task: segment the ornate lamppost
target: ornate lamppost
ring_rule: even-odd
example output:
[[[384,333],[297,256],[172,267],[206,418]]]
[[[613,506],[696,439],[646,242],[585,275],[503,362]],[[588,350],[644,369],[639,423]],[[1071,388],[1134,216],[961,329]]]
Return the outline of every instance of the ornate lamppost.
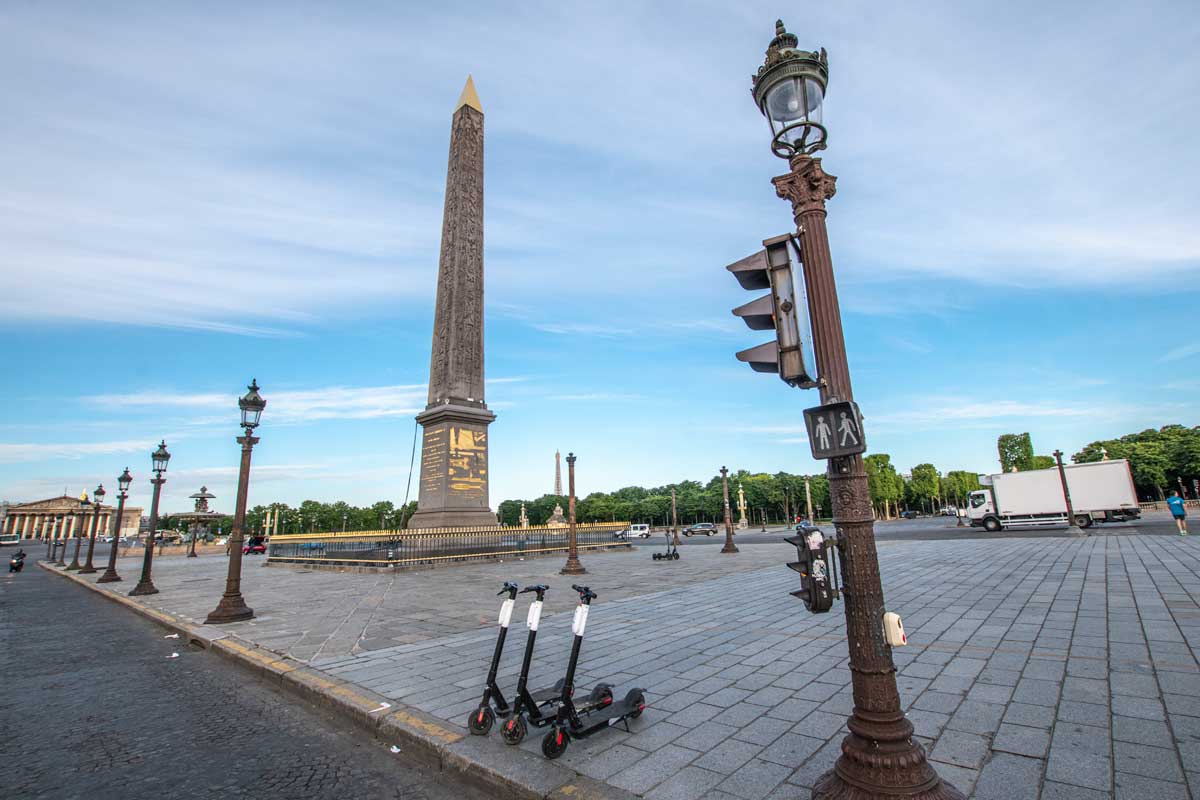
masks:
[[[98,523],[103,499],[106,493],[101,483],[93,493],[93,512],[92,523],[89,535],[89,541],[85,564],[79,571],[80,574],[91,574],[97,571],[93,564],[94,545],[98,531]]]
[[[73,514],[72,532],[75,539],[75,545],[72,562],[65,568],[69,571],[79,571],[81,568],[79,557],[83,538],[81,534],[85,523],[85,511],[90,504],[85,489],[79,497],[80,509]]]
[[[720,470],[722,478],[724,520],[726,531],[726,540],[724,545],[720,552],[724,554],[732,554],[740,552],[733,542],[733,526],[730,506],[728,482],[728,471],[726,466],[722,466]]]
[[[575,479],[575,466],[576,458],[572,451],[567,457],[569,480],[568,524],[568,559],[560,574],[569,575],[586,574],[586,570],[581,563],[578,556],[576,533],[576,502]]]
[[[55,515],[56,536],[54,542],[54,551],[57,552],[57,560],[53,566],[66,567],[65,559],[66,545],[66,516],[61,513]],[[61,551],[58,550],[61,544]]]
[[[116,560],[122,526],[122,520],[125,501],[127,499],[129,486],[133,482],[127,466],[124,471],[118,479],[118,507],[116,513],[115,529],[113,533],[107,568],[96,583],[118,582],[122,580],[116,572]]]
[[[141,575],[138,583],[130,593],[130,597],[159,593],[153,584],[151,575],[154,546],[157,534],[159,500],[162,485],[165,484],[165,474],[170,455],[165,446],[165,440],[161,440],[159,447],[152,453],[152,462],[154,477],[150,480],[153,487],[149,527],[149,543],[145,548]]]
[[[247,620],[253,618],[253,611],[245,603],[240,590],[243,536],[252,448],[260,440],[252,434],[258,425],[266,402],[261,396],[256,381],[252,380],[246,395],[238,400],[244,434],[235,440],[242,446],[241,461],[234,519],[229,541],[229,560],[226,589],[216,608],[205,620],[206,624],[220,624]]]
[[[1057,449],[1053,452],[1060,478],[1066,509],[1068,526],[1067,531],[1068,535],[1076,537],[1083,537],[1087,535],[1077,524],[1070,492],[1065,473],[1062,451]]]
[[[672,505],[671,509],[673,545],[677,547],[681,544],[679,536],[677,513],[676,492],[674,488],[672,488]]]
[[[854,705],[836,765],[816,781],[812,796],[817,800],[885,798],[889,800],[961,800],[963,794],[941,779],[930,763],[901,707],[891,650],[881,630],[884,605],[867,478],[861,454],[829,458],[828,471],[845,597],[846,627]],[[791,202],[800,242],[822,403],[853,402],[853,397],[826,226],[825,201],[834,195],[836,178],[822,171],[821,160],[811,154],[826,148],[827,131],[822,122],[822,106],[829,73],[826,52],[799,50],[797,37],[776,22],[776,33],[751,84],[755,103],[768,120],[773,134],[771,152],[789,162],[790,172],[772,180],[778,195]]]

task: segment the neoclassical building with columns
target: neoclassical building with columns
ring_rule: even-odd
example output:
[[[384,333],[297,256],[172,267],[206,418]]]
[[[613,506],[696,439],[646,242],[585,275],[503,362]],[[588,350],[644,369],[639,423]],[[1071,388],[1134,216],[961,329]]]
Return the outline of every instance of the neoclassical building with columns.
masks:
[[[77,497],[63,496],[32,502],[9,505],[0,528],[4,534],[19,534],[21,538],[42,539],[49,537],[57,539],[79,536],[90,536],[93,516],[97,510],[90,504],[84,507]],[[122,513],[121,535],[131,537],[137,536],[142,508],[126,506]],[[99,511],[97,536],[109,535],[115,526],[116,507],[102,504]]]

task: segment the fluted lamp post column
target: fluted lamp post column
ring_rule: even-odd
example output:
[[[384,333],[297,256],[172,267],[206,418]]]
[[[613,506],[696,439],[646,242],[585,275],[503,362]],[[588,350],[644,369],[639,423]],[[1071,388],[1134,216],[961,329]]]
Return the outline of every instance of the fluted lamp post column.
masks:
[[[829,459],[830,492],[844,589],[847,641],[854,702],[840,756],[832,768],[815,781],[812,796],[815,800],[962,800],[964,794],[942,780],[929,761],[902,709],[891,650],[880,627],[885,608],[874,534],[868,483],[861,454]],[[827,56],[823,49],[815,52],[798,49],[798,39],[778,22],[764,62],[752,79],[752,92],[757,106],[771,124],[773,153],[789,161],[790,173],[772,179],[779,197],[790,200],[799,238],[822,404],[854,401],[826,226],[825,202],[834,195],[836,178],[822,171],[821,160],[811,155],[826,148],[827,131],[822,121],[822,106],[829,75]]]
[[[122,580],[116,571],[116,561],[122,524],[122,520],[125,501],[127,499],[129,486],[133,482],[127,466],[124,471],[118,479],[118,504],[108,563],[106,570],[96,582],[100,583],[117,582]]]
[[[569,546],[567,562],[559,574],[568,575],[575,575],[586,574],[586,570],[581,563],[578,556],[576,533],[576,508],[575,467],[576,457],[573,453],[569,453],[566,459],[568,464],[569,486],[568,519],[568,542]]]
[[[93,513],[86,558],[84,566],[79,570],[79,574],[92,574],[97,571],[93,563],[93,559],[95,542],[98,531],[98,523],[103,499],[106,493],[101,483],[93,493]]]
[[[165,484],[165,474],[170,455],[165,446],[165,440],[161,440],[159,447],[152,453],[152,462],[154,477],[150,480],[153,487],[149,526],[149,540],[145,548],[141,575],[138,583],[130,593],[130,597],[159,593],[152,581],[152,564],[157,533],[159,500],[162,485]]]
[[[732,554],[740,552],[733,541],[733,526],[731,514],[728,483],[728,472],[727,467],[722,466],[720,470],[722,478],[723,500],[724,520],[726,532],[726,540],[724,545],[720,552],[723,554]]]
[[[80,510],[73,515],[74,519],[73,530],[75,541],[72,562],[65,568],[70,571],[79,571],[81,567],[79,559],[83,538],[81,534],[86,521],[85,515],[87,507],[91,504],[87,496],[87,491],[81,493],[79,500],[80,504]]]
[[[256,381],[252,380],[248,393],[238,400],[244,434],[236,440],[242,447],[241,460],[234,518],[229,541],[229,558],[226,589],[216,608],[205,620],[205,624],[222,624],[253,619],[254,613],[245,603],[240,590],[242,551],[252,447],[260,440],[252,434],[258,425],[266,402],[261,396]]]

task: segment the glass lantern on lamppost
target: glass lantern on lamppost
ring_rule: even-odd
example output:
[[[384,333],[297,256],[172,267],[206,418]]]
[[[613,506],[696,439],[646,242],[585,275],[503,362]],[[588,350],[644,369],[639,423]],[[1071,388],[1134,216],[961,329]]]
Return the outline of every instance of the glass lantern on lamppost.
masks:
[[[79,570],[80,574],[91,574],[97,571],[93,563],[95,541],[98,534],[98,526],[103,500],[106,494],[102,483],[94,491],[92,497],[93,515],[86,558],[84,566]]]
[[[152,562],[157,535],[159,502],[161,488],[165,481],[165,474],[170,457],[163,440],[152,454],[152,468],[155,477],[150,480],[153,487],[148,538],[144,545],[142,572],[138,583],[130,593],[131,597],[159,593],[152,581]]]
[[[122,526],[122,520],[125,501],[128,496],[128,491],[133,479],[127,467],[118,479],[118,505],[110,549],[108,565],[104,573],[97,581],[98,583],[117,582],[122,580],[116,572],[116,561]]]
[[[772,150],[779,157],[789,159],[796,155],[809,155],[826,147],[827,132],[822,121],[824,96],[828,81],[828,64],[825,50],[809,51],[798,49],[798,38],[785,30],[782,21],[776,21],[776,37],[769,44],[765,62],[753,78],[755,102],[769,121],[773,135]]]
[[[239,399],[238,403],[244,435],[237,438],[242,450],[234,519],[228,543],[229,560],[226,589],[216,608],[205,620],[206,624],[220,624],[253,619],[253,610],[246,605],[240,590],[242,553],[252,447],[260,440],[252,434],[259,424],[266,402],[260,394],[256,380],[252,380],[247,393]]]

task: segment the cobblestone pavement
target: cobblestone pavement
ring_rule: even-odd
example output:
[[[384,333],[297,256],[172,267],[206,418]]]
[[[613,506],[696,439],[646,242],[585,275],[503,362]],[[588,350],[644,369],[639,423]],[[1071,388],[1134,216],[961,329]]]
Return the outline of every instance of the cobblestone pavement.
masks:
[[[547,614],[573,610],[576,600],[566,579],[557,574],[565,559],[561,556],[500,562],[483,562],[389,574],[345,573],[287,567],[264,567],[262,556],[243,558],[243,595],[258,617],[252,621],[222,627],[296,659],[310,661],[414,643],[493,625],[498,605],[490,601],[504,580],[547,583],[566,589],[548,595]],[[731,570],[746,571],[777,563],[792,548],[781,544],[756,549],[732,562],[710,547],[688,558],[686,570],[672,569],[681,562],[654,562],[647,552],[620,550],[582,555],[591,585],[611,597],[629,597],[718,576]],[[153,579],[161,594],[144,598],[146,604],[198,625],[212,611],[224,588],[227,563],[223,556],[154,561]],[[140,573],[141,557],[118,559],[118,572],[124,577],[123,592],[131,590]]]
[[[31,565],[20,575],[0,574],[0,671],[5,683],[0,699],[0,741],[5,763],[3,795],[10,798],[251,798],[393,798],[411,800],[482,797],[471,791],[445,783],[447,777],[418,767],[344,724],[329,720],[251,678],[246,671],[207,652],[181,647],[177,640],[165,639],[161,628]]]
[[[879,551],[889,609],[902,614],[912,644],[895,652],[902,699],[921,739],[942,775],[974,798],[1185,798],[1200,781],[1200,546],[1195,538],[1111,534],[1080,538],[957,539],[952,541],[880,541]],[[681,562],[652,563],[646,551],[600,555],[585,561],[600,597],[593,607],[581,663],[580,686],[597,679],[647,688],[650,707],[629,733],[616,728],[573,744],[559,763],[649,798],[772,800],[806,797],[815,778],[834,764],[851,701],[841,605],[822,617],[810,615],[787,592],[797,587],[796,575],[781,565],[790,553],[786,545],[746,545],[737,556],[721,556],[715,548],[689,548]],[[556,559],[396,575],[412,605],[388,607],[391,629],[402,629],[410,618],[429,626],[418,641],[373,649],[333,648],[310,659],[324,670],[460,725],[477,698],[495,636],[496,588],[503,579],[542,580],[554,586],[550,611],[540,629],[533,679],[539,685],[552,683],[563,671],[570,640],[569,579],[555,574]],[[301,631],[281,629],[362,595],[375,576],[310,575],[253,567],[245,587],[251,605],[270,610],[266,618],[235,626],[237,635],[264,643],[296,640]],[[174,614],[190,603],[182,579],[165,574],[153,604]],[[523,638],[517,625],[502,663],[501,684],[513,685]],[[440,637],[435,630],[441,614],[449,618]],[[287,617],[273,610],[288,605],[294,609]],[[535,734],[522,747],[538,748]]]

